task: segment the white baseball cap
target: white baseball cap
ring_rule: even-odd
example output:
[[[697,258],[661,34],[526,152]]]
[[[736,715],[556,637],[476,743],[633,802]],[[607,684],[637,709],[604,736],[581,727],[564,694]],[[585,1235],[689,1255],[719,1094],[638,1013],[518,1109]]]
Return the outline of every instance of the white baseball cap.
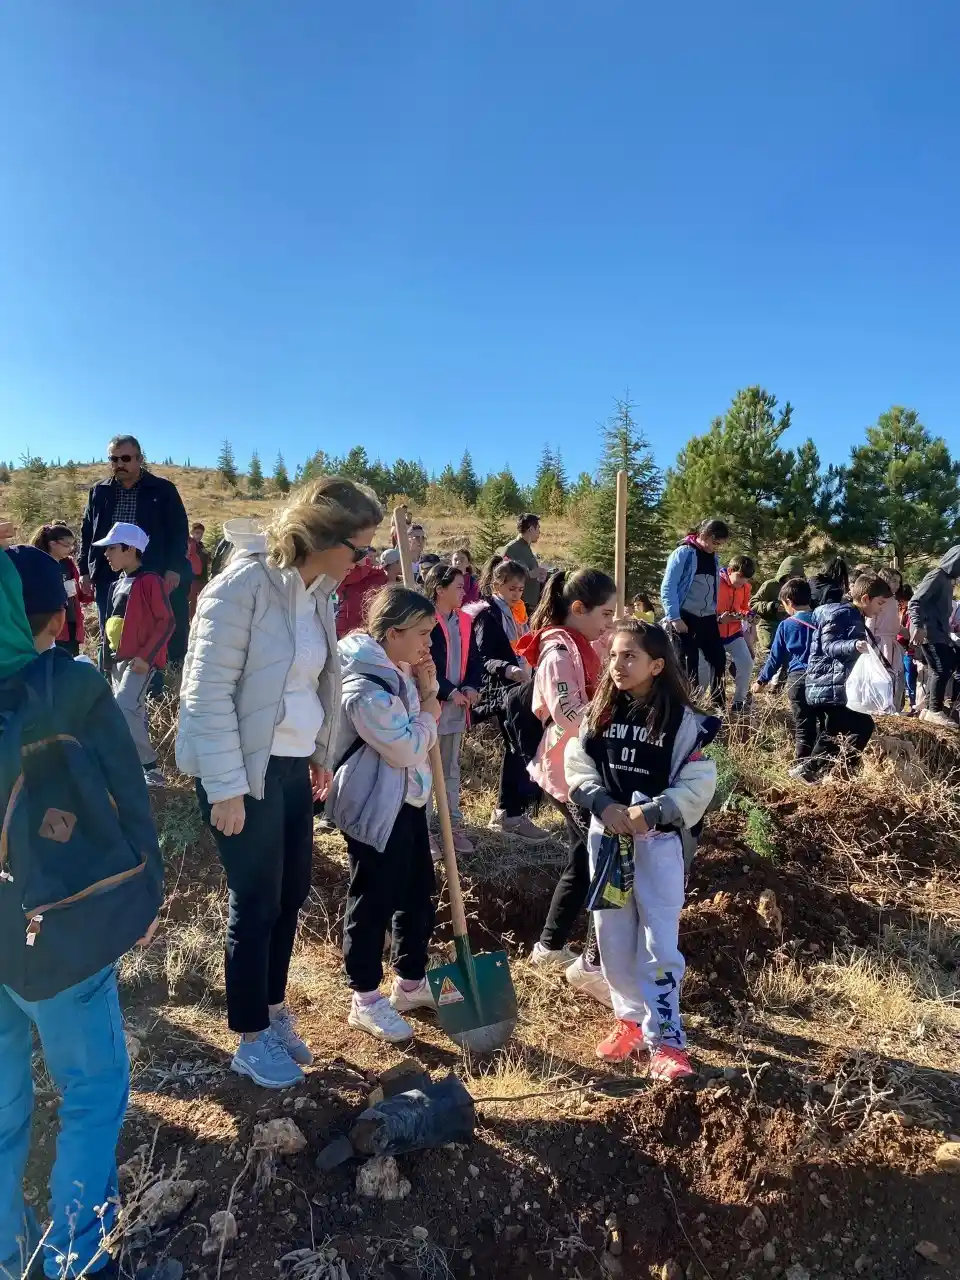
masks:
[[[150,540],[148,535],[138,526],[132,523],[118,522],[113,525],[106,537],[92,544],[97,547],[107,547],[119,545],[129,545],[141,552],[145,551]]]

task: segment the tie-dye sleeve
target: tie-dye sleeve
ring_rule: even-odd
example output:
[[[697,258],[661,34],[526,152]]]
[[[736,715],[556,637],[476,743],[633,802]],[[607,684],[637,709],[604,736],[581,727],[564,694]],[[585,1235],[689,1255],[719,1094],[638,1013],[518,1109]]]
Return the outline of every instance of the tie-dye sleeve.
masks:
[[[430,749],[437,740],[437,723],[432,715],[418,710],[414,713],[408,712],[400,699],[382,689],[365,694],[351,703],[350,713],[358,735],[378,752],[388,764],[395,768],[415,768],[425,764]]]

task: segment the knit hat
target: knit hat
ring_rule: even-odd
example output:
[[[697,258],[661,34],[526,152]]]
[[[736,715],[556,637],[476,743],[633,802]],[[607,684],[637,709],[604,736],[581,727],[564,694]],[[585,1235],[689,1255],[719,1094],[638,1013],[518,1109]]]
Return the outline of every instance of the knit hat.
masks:
[[[8,549],[6,554],[12,561],[21,579],[24,609],[27,616],[55,612],[65,607],[67,598],[61,566],[46,552],[29,545],[17,545]]]

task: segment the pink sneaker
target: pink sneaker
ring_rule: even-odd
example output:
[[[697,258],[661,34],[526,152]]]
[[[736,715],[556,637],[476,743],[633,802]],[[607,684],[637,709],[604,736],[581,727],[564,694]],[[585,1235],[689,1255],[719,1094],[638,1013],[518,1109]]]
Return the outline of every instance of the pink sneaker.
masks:
[[[652,1054],[649,1069],[649,1076],[653,1079],[674,1083],[685,1081],[693,1078],[696,1074],[685,1051],[676,1047],[665,1045],[659,1045]]]
[[[643,1038],[642,1030],[639,1024],[625,1020],[618,1020],[612,1033],[598,1045],[596,1051],[597,1057],[603,1060],[613,1062],[623,1061],[635,1054],[642,1054],[647,1051]]]

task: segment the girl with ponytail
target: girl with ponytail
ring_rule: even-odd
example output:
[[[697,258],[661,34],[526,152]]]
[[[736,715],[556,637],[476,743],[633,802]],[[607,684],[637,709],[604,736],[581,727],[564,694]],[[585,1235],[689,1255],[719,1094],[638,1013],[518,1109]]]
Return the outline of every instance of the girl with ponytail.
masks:
[[[586,898],[589,882],[588,859],[585,839],[590,817],[570,804],[563,759],[567,744],[579,734],[580,725],[602,676],[602,659],[596,647],[613,625],[617,588],[611,576],[590,568],[570,573],[559,571],[551,575],[531,622],[531,634],[520,641],[519,651],[536,668],[531,709],[546,727],[528,772],[564,817],[569,845],[568,859],[554,893],[540,941],[533,947],[533,964],[565,967],[569,983],[610,1004],[600,970],[568,949],[567,941]]]

